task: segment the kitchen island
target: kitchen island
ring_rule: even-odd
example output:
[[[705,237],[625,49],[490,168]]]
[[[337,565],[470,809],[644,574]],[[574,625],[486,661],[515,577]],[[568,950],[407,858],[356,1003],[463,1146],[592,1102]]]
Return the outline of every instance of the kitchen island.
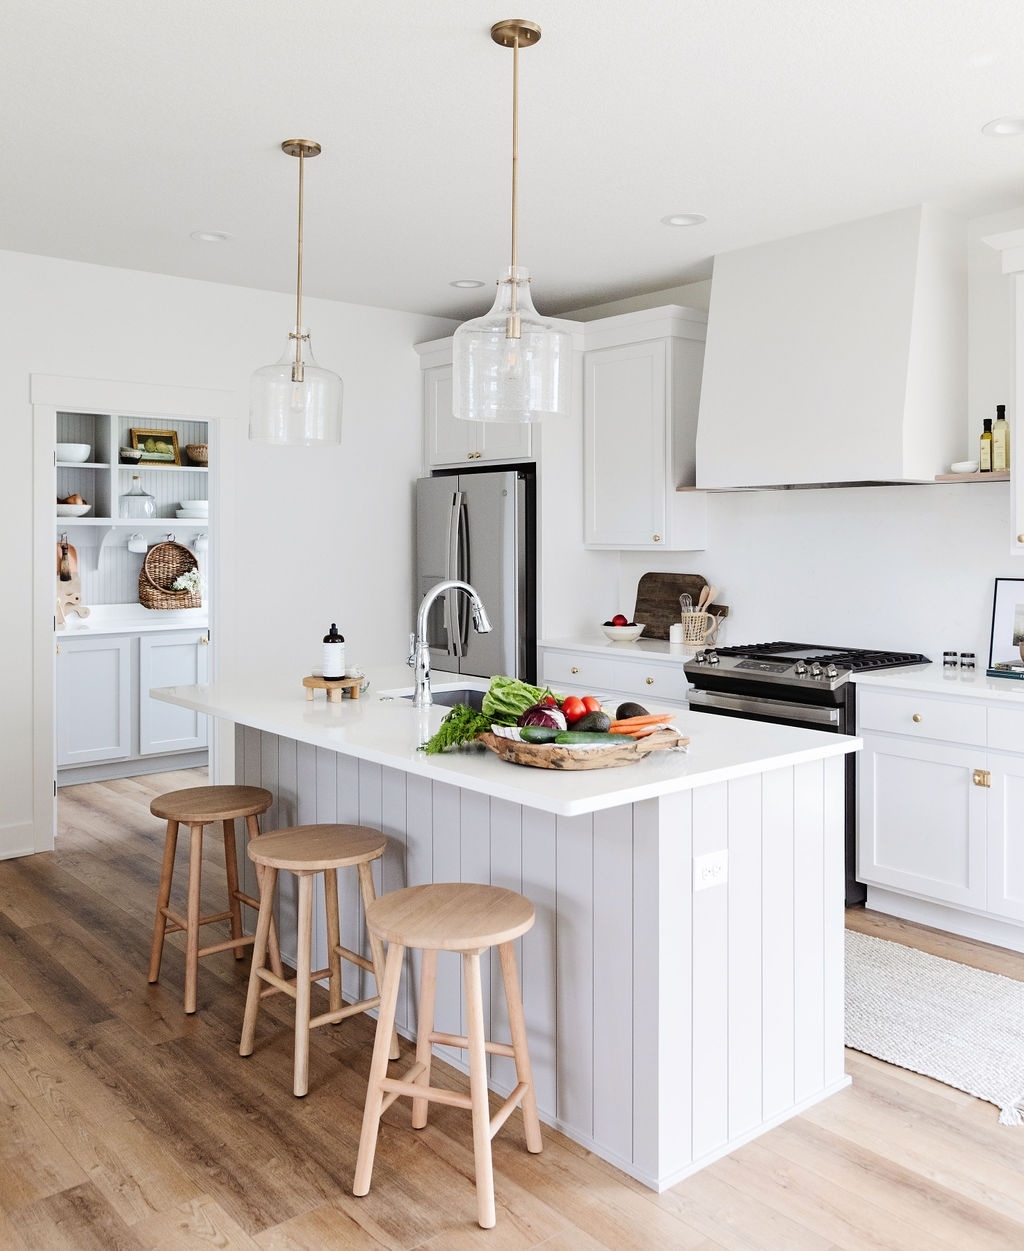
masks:
[[[315,822],[352,822],[381,828],[390,839],[378,891],[431,881],[471,880],[521,890],[537,907],[537,923],[519,942],[522,988],[541,1119],[654,1189],[663,1189],[843,1087],[843,756],[861,745],[852,737],[679,711],[674,724],[692,739],[686,751],[661,751],[623,767],[569,773],[511,765],[479,746],[431,757],[419,750],[448,709],[416,709],[394,689],[409,686],[408,669],[370,671],[371,687],[357,700],[307,702],[300,681],[163,688],[153,696],[235,723],[235,781],[265,786],[277,797],[263,828]],[[438,1029],[463,1033],[458,961],[440,955],[437,1001]],[[355,891],[345,896],[342,941],[357,948],[365,944]],[[415,1033],[414,995],[407,977],[399,1004],[398,1027],[409,1038]],[[491,1056],[491,1086],[506,1094],[516,1083],[508,1059]],[[504,1035],[503,1002],[489,994],[491,977],[483,988],[492,1037]],[[434,690],[475,683],[434,672]],[[293,929],[285,881],[283,936]],[[463,1052],[437,1051],[463,1069]]]

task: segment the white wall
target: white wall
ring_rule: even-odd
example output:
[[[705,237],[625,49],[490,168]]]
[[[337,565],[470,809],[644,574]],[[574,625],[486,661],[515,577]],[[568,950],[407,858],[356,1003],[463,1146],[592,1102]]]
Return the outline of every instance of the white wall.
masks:
[[[344,443],[333,449],[274,448],[248,443],[247,432],[248,378],[253,369],[280,357],[294,313],[294,296],[0,252],[3,364],[0,376],[0,504],[3,670],[2,692],[7,733],[0,759],[0,850],[31,822],[32,663],[32,419],[28,387],[31,373],[224,389],[237,394],[236,420],[223,423],[223,582],[218,605],[221,676],[250,678],[256,684],[269,672],[290,674],[298,682],[317,660],[320,639],[333,619],[338,622],[354,659],[362,663],[393,662],[407,653],[412,553],[412,483],[421,466],[420,372],[413,343],[451,333],[449,320],[309,299],[303,306],[317,360],[341,373],[345,383]]]

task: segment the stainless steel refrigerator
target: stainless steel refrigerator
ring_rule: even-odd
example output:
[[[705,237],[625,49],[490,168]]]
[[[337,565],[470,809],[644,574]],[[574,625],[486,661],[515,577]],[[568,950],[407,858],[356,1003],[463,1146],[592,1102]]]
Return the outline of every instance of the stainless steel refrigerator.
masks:
[[[434,602],[427,624],[432,667],[486,678],[500,673],[535,682],[536,670],[535,477],[532,466],[497,470],[464,471],[416,480],[416,609],[426,591],[437,582],[454,577],[469,582],[478,592],[490,617],[492,630],[481,635],[473,630],[468,598],[462,591],[449,591]]]

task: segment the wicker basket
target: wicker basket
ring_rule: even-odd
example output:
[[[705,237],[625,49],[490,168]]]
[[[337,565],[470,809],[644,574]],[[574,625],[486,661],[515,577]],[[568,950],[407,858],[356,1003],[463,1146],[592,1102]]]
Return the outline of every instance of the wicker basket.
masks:
[[[185,450],[191,462],[196,465],[200,465],[204,466],[208,465],[208,445],[204,443],[185,444]]]
[[[149,609],[173,609],[202,607],[201,593],[184,590],[176,591],[171,589],[172,584],[182,573],[198,569],[198,562],[191,550],[179,543],[169,541],[156,544],[150,548],[144,559],[138,582],[140,604]]]

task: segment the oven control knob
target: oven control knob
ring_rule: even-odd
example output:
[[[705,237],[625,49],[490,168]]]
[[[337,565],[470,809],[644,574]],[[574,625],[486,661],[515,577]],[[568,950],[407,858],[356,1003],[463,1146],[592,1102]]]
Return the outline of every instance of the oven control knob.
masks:
[[[705,657],[707,664],[716,665],[719,663],[719,658],[716,652],[712,650],[705,652]]]
[[[825,676],[829,678],[836,678],[838,675],[838,670],[834,664],[829,664],[825,670]]]
[[[794,673],[798,676],[804,676],[807,672],[807,666],[802,660],[798,660],[794,666]]]
[[[813,662],[810,668],[810,676],[813,678],[820,678],[823,674],[822,668],[818,662]]]

